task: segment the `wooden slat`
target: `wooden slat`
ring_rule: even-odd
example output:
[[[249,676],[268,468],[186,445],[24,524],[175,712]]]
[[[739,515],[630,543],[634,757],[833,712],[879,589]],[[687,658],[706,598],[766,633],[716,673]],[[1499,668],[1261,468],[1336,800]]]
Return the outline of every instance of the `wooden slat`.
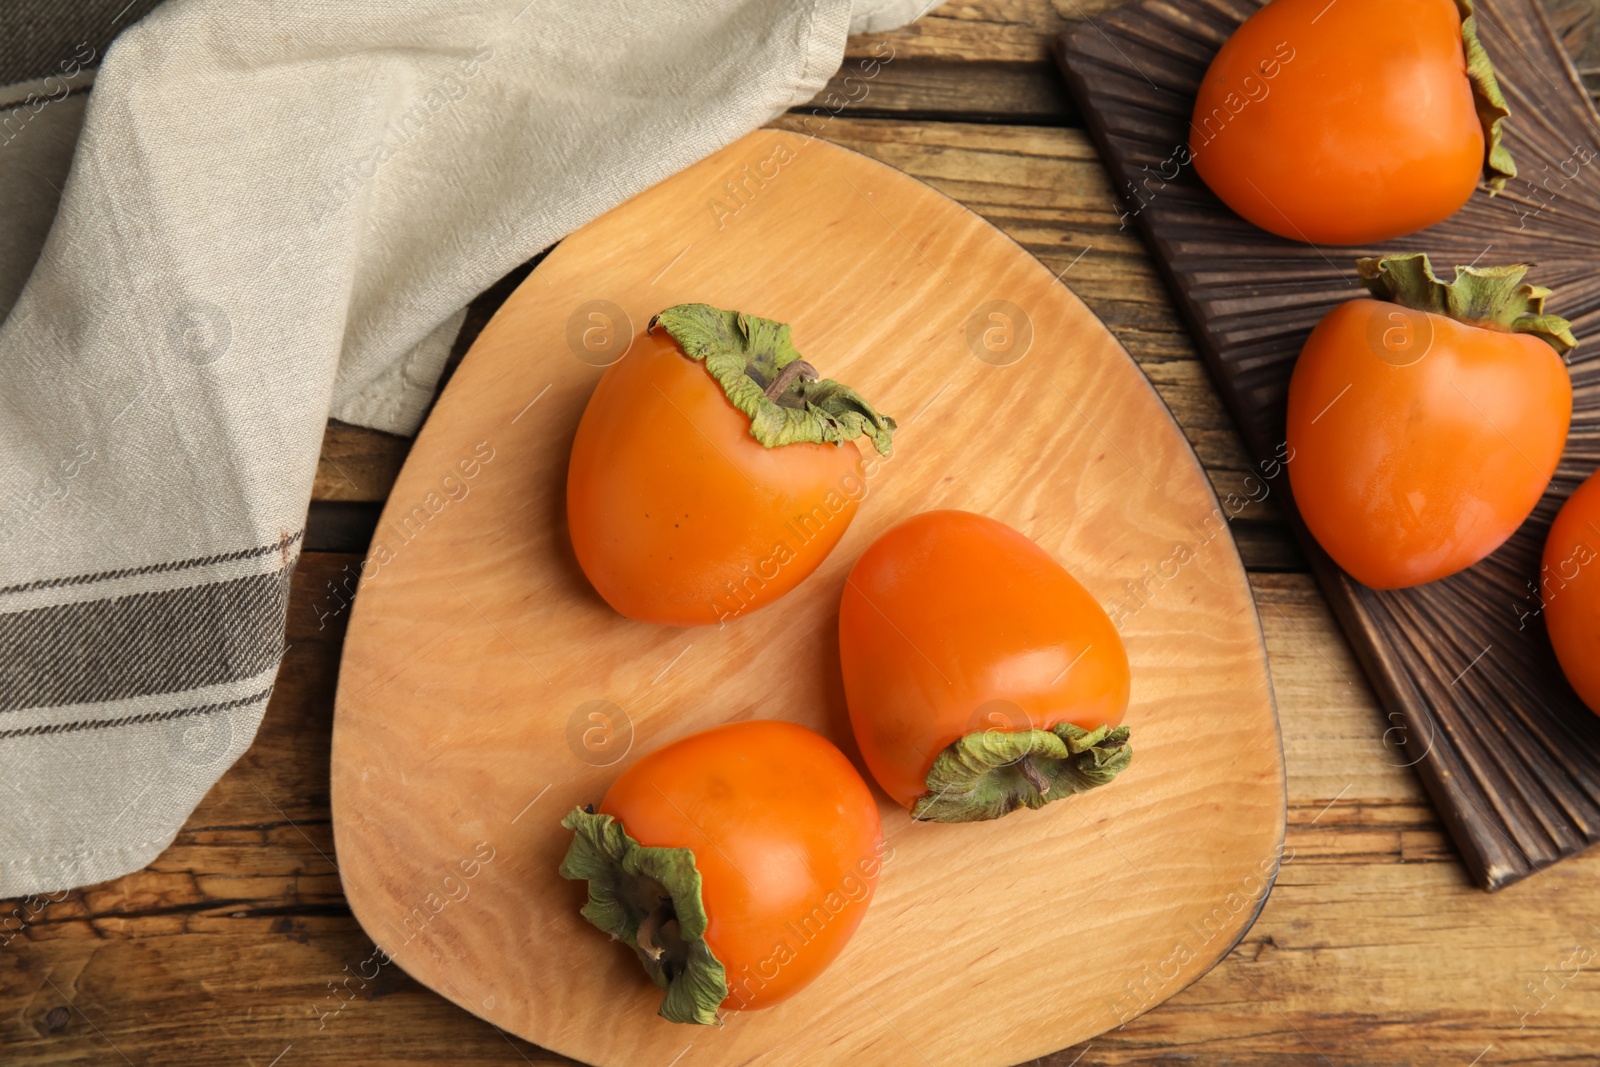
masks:
[[[381,502],[387,498],[410,447],[410,439],[331,420],[325,433],[313,487],[313,501]]]
[[[849,117],[892,117],[907,121],[941,120],[1056,126],[1081,126],[1081,119],[1054,65],[1046,61],[1018,62],[972,61],[908,58],[885,51],[886,61],[872,55],[850,58],[812,102],[796,112],[839,114]]]
[[[1120,0],[960,0],[942,5],[909,26],[879,34],[864,34],[850,38],[845,49],[847,58],[893,54],[897,57],[972,62],[977,61],[1023,63],[1048,60],[1054,37],[1078,21],[1093,21],[1117,7]]]
[[[1074,7],[1091,17],[1116,5],[1108,0],[1061,0],[1062,14],[1050,0],[986,0],[980,3],[960,2],[945,4],[908,26],[884,33],[850,37],[846,47],[846,58],[894,56],[900,58],[1004,62],[1037,62],[1049,60],[1051,39],[1068,28],[1069,20],[1077,17]]]

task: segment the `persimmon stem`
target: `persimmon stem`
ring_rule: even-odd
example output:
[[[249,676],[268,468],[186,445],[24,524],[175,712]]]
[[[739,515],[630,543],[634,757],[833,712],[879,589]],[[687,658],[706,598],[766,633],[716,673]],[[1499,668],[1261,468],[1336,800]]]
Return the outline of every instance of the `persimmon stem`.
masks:
[[[1049,782],[1041,773],[1034,763],[1031,755],[1022,758],[1017,764],[1018,770],[1027,781],[1042,795],[1049,794],[1051,786]]]
[[[1570,363],[1569,354],[1579,344],[1568,321],[1547,311],[1545,306],[1551,290],[1523,282],[1529,268],[1527,264],[1482,267],[1456,266],[1449,281],[1436,274],[1426,253],[1409,253],[1357,259],[1357,267],[1362,283],[1376,299],[1389,301],[1412,310],[1443,316],[1475,328],[1538,337]]]
[[[768,450],[799,443],[842,444],[867,435],[879,456],[891,453],[894,420],[881,413],[846,383],[822,378],[794,346],[789,325],[703,304],[680,304],[659,311],[654,325],[672,338],[686,359],[700,362],[736,409],[750,420],[749,434]],[[796,375],[809,379],[803,387],[795,384]]]
[[[777,375],[764,391],[769,400],[777,401],[797,378],[809,381],[816,381],[819,377],[818,371],[802,358],[791,362]]]
[[[670,898],[665,898],[639,923],[636,939],[637,946],[651,959],[660,962],[666,951],[654,942],[655,936],[664,924],[675,917],[671,904]]]

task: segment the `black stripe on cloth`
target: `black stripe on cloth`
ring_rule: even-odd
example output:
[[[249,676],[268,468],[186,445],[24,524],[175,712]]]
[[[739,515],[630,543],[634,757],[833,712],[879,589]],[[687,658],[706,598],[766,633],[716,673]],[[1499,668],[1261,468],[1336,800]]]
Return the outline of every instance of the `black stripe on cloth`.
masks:
[[[0,712],[155,695],[238,681],[260,674],[278,661],[282,653],[290,570],[286,569],[219,582],[0,614]]]
[[[295,533],[271,544],[229,553],[154,564],[139,567],[33,581],[29,583],[0,587],[0,595],[91,583],[105,580],[159,573],[165,573],[220,563],[231,562],[264,556],[274,552],[284,551],[300,542],[304,535],[304,528]]]
[[[55,96],[44,94],[38,94],[50,103],[89,93],[93,88],[92,84],[77,87],[70,90],[65,94],[60,96]],[[31,106],[29,99],[25,97],[21,100],[7,104],[0,104],[0,112],[12,111],[27,106]]]
[[[81,720],[69,723],[43,724],[30,727],[0,730],[0,740],[120,727],[126,725],[160,722],[211,714],[257,704],[270,697],[274,687],[270,686],[254,694],[231,701],[102,720]]]

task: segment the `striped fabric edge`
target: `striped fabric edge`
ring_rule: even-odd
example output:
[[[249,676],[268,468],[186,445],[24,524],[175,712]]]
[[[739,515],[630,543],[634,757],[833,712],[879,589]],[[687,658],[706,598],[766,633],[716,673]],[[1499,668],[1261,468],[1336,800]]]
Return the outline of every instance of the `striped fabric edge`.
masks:
[[[96,67],[81,67],[77,73],[70,75],[53,75],[16,82],[0,86],[0,112],[26,106],[38,108],[71,95],[78,95],[92,89],[97,71]]]
[[[202,715],[208,715],[254,705],[269,699],[275,687],[270,685],[255,693],[235,700],[173,709],[163,712],[152,712],[109,719],[82,719],[66,723],[42,724],[16,729],[0,729],[0,741],[21,737],[34,737],[168,721]]]
[[[131,577],[172,572],[261,557],[274,552],[284,552],[299,545],[305,535],[303,529],[269,544],[232,552],[134,567],[38,580],[0,587],[0,596],[100,582]]]
[[[245,685],[269,686],[283,654],[289,592],[303,529],[269,545],[200,557],[49,580],[60,586],[55,596],[28,595],[0,614],[0,738],[65,733],[211,713],[242,700],[263,699],[269,688],[243,691]],[[178,573],[190,580],[172,585]]]

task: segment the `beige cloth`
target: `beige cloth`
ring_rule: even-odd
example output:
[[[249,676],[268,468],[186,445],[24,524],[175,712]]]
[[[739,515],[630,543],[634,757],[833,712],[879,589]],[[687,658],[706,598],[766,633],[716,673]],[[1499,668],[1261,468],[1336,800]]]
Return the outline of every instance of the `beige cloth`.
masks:
[[[840,63],[847,30],[882,29],[919,15],[921,0],[323,0],[170,0],[115,41],[96,77],[56,217],[30,274],[16,259],[33,231],[22,225],[0,277],[15,303],[0,330],[0,807],[0,897],[103,881],[145,865],[164,848],[211,785],[252,741],[283,650],[284,607],[327,417],[411,434],[427,406],[466,303],[507,271],[598,214],[816,94]],[[42,105],[74,126],[82,94]],[[27,166],[25,150],[7,147],[0,174]]]

